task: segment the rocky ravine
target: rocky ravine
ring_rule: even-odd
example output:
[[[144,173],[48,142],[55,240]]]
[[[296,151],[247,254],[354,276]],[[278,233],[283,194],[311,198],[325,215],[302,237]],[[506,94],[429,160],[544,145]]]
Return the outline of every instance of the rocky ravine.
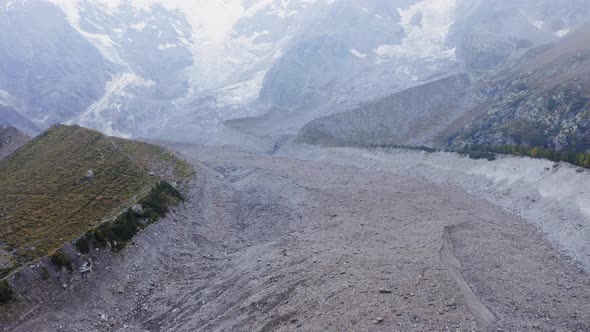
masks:
[[[20,331],[285,331],[289,330],[312,331],[413,331],[436,330],[584,331],[590,329],[590,277],[564,258],[531,226],[482,200],[473,198],[460,188],[445,184],[433,184],[418,178],[401,176],[382,170],[249,154],[228,148],[208,148],[185,145],[175,145],[199,170],[193,182],[190,201],[138,236],[135,243],[105,266],[96,266],[91,278],[74,281],[75,287],[60,298],[5,329]]]

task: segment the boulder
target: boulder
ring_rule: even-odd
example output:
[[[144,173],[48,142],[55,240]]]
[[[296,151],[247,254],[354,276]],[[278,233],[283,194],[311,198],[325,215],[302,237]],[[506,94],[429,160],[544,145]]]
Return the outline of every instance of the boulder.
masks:
[[[92,264],[89,260],[85,260],[83,264],[80,266],[79,271],[81,274],[85,274],[91,272],[92,268]]]
[[[136,204],[132,206],[132,211],[136,216],[140,216],[140,217],[144,215],[143,208],[141,204]]]

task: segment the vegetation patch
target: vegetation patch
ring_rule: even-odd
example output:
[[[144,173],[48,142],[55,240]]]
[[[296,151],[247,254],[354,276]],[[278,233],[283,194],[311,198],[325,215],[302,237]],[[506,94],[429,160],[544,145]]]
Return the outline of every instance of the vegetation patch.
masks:
[[[475,160],[484,159],[489,160],[487,161],[492,161],[496,159],[496,154],[492,152],[486,151],[468,151],[464,152],[460,153],[461,156],[465,156]]]
[[[75,244],[79,252],[83,254],[88,254],[90,251],[90,243],[86,237],[81,237],[83,238],[78,239]]]
[[[498,127],[498,130],[502,132],[504,136],[511,138],[517,145],[527,145],[538,146],[544,144],[546,140],[546,135],[539,130],[539,126],[533,124],[525,121],[517,120],[519,121],[514,121],[503,124]]]
[[[442,150],[440,150],[435,148],[424,146],[417,146],[397,145],[370,145],[369,148],[374,148],[395,149],[402,149],[419,151],[423,151],[428,153],[432,153],[437,152]]]
[[[50,277],[49,271],[43,266],[41,268],[41,278],[44,280],[48,280]]]
[[[120,251],[138,232],[149,224],[154,222],[165,215],[169,210],[170,206],[177,204],[184,201],[182,194],[167,182],[161,181],[154,186],[147,196],[138,202],[143,208],[143,215],[139,216],[134,213],[131,208],[127,209],[112,222],[103,224],[90,231],[82,238],[77,242],[77,246],[80,251],[85,250],[89,250],[89,243],[93,243],[97,247],[105,247],[109,244],[114,251]]]
[[[458,153],[462,156],[468,157],[475,160],[484,159],[491,161],[495,160],[497,154],[513,155],[518,156],[525,156],[533,158],[550,160],[554,162],[558,162],[562,161],[585,168],[590,168],[590,152],[585,150],[578,151],[574,150],[566,150],[560,151],[555,149],[521,144],[517,145],[500,145],[496,146],[488,145],[469,144],[460,149],[450,151]],[[369,148],[379,148],[404,149],[422,151],[429,153],[440,151],[449,151],[447,150],[441,150],[424,146],[377,145],[373,145]]]
[[[0,304],[5,304],[9,302],[13,299],[13,292],[11,287],[7,280],[0,280]]]
[[[64,253],[60,251],[50,256],[51,262],[55,265],[61,269],[65,267],[69,272],[73,272],[73,267],[71,262],[68,256]]]
[[[26,263],[57,251],[66,243],[74,240],[87,232],[115,219],[139,197],[149,197],[151,188],[159,185],[161,178],[150,173],[181,180],[192,174],[191,166],[165,149],[154,145],[105,136],[99,132],[76,126],[59,125],[51,128],[29,142],[0,162],[0,234],[0,242],[6,252],[14,253],[13,266],[4,271],[11,271]],[[77,247],[80,252],[89,252],[88,241],[77,241]],[[135,222],[128,217],[130,226],[124,223],[114,233],[121,234],[123,229],[132,229]],[[154,203],[153,211],[161,211],[162,207]],[[110,234],[108,229],[102,230]],[[0,278],[7,274],[1,273]]]
[[[483,145],[468,145],[461,150],[462,155],[485,155],[498,153],[503,154],[521,156],[525,156],[533,158],[550,160],[554,162],[558,162],[562,161],[585,168],[590,168],[590,152],[582,151],[567,150],[561,151],[549,148],[523,145],[501,145],[497,146]]]

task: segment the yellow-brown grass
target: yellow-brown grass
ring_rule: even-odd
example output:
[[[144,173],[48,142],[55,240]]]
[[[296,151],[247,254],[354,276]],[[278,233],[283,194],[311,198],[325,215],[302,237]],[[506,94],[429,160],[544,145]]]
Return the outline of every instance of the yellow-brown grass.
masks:
[[[0,250],[5,252],[16,251],[12,261],[23,263],[50,254],[94,227],[117,216],[120,212],[138,199],[143,197],[160,178],[147,175],[153,165],[164,166],[180,177],[189,175],[190,167],[163,148],[148,144],[108,137],[96,131],[74,126],[59,125],[49,129],[0,162]],[[87,170],[92,170],[95,176],[86,178]]]

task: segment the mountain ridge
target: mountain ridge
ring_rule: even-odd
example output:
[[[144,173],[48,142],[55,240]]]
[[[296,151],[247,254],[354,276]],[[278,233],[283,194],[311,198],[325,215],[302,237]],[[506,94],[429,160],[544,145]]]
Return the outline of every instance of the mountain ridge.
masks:
[[[2,240],[0,248],[0,275],[4,275],[19,266],[38,258],[52,254],[66,243],[74,240],[93,228],[111,220],[149,193],[152,187],[161,180],[182,182],[191,172],[189,166],[161,147],[143,143],[108,137],[96,131],[76,126],[56,125],[34,138],[4,159],[0,160],[0,183],[3,189],[0,199],[0,236]]]
[[[290,110],[275,122],[281,131],[295,132],[312,119],[355,107],[364,102],[377,99],[405,89],[465,71],[484,72],[521,55],[531,48],[558,39],[577,26],[588,14],[588,6],[579,0],[557,9],[549,0],[512,2],[503,0],[492,3],[482,1],[406,0],[393,4],[387,1],[364,2],[356,0],[280,1],[204,1],[198,11],[182,0],[162,3],[136,0],[128,2],[52,1],[58,6],[33,0],[12,1],[0,11],[0,21],[25,26],[27,22],[13,21],[6,17],[25,17],[34,22],[41,9],[49,8],[52,25],[65,26],[63,33],[50,29],[43,29],[41,23],[28,24],[26,39],[45,42],[48,49],[61,49],[63,40],[81,45],[62,58],[66,74],[55,81],[42,80],[34,84],[12,77],[18,84],[0,84],[0,88],[18,102],[12,106],[44,129],[54,123],[80,124],[98,129],[108,134],[126,137],[167,138],[171,134],[181,140],[206,142],[223,133],[225,120],[261,115],[273,107]],[[27,52],[19,37],[7,34],[0,39],[0,48],[16,56],[6,63],[8,69],[27,66],[18,60]],[[53,75],[49,57],[34,60],[35,67],[25,70]],[[80,75],[75,74],[77,66],[84,69]],[[79,63],[67,57],[86,60]]]

